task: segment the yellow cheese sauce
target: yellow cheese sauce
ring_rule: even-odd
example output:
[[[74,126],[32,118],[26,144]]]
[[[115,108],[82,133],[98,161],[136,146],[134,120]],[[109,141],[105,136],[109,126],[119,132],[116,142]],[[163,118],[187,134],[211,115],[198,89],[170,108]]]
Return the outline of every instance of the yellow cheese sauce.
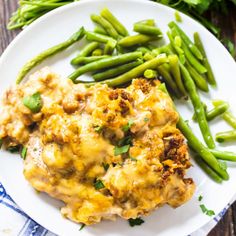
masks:
[[[102,83],[88,88],[82,84],[76,84],[51,72],[49,68],[44,69],[32,75],[26,83],[11,88],[5,93],[0,110],[0,136],[6,146],[22,144],[28,148],[27,154],[24,164],[24,176],[36,190],[48,193],[52,197],[62,200],[65,204],[61,211],[64,216],[76,222],[80,222],[88,225],[97,223],[104,219],[114,220],[118,216],[127,219],[150,214],[154,210],[165,204],[175,207],[182,205],[191,198],[194,192],[195,186],[192,180],[184,177],[186,171],[191,165],[187,148],[183,136],[176,127],[178,120],[178,115],[173,108],[172,102],[168,96],[158,89],[159,82],[140,79],[134,79],[131,85],[126,88],[112,89]],[[22,102],[23,98],[37,92],[41,94],[43,105],[41,111],[33,114]],[[122,147],[127,145],[127,151],[119,154],[115,153],[116,146]],[[99,181],[101,186],[96,186]]]

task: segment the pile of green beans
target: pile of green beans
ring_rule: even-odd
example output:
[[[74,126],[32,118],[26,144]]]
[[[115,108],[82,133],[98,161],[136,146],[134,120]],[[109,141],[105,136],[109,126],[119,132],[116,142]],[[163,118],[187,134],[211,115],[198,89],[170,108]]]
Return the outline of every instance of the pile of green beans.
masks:
[[[209,90],[209,86],[217,86],[216,81],[205,51],[200,37],[198,33],[194,33],[193,40],[173,21],[168,24],[169,28],[167,35],[169,39],[169,43],[160,45],[160,41],[163,37],[161,30],[156,26],[156,22],[152,19],[148,19],[142,20],[133,24],[133,29],[134,33],[130,35],[128,31],[122,23],[111,13],[109,9],[105,8],[98,14],[92,14],[91,19],[95,25],[94,30],[87,31],[83,27],[65,42],[48,49],[31,60],[23,67],[18,76],[17,84],[23,79],[33,67],[37,65],[47,58],[67,48],[78,41],[84,38],[85,44],[71,61],[71,64],[76,70],[67,77],[75,83],[84,83],[88,86],[92,86],[98,83],[106,84],[113,88],[129,84],[134,78],[159,79],[164,87],[166,83],[167,90],[172,98],[177,99],[190,100],[192,104],[194,112],[194,119],[197,121],[206,145],[199,141],[190,128],[181,116],[178,123],[178,127],[182,132],[187,140],[190,148],[197,153],[196,158],[198,163],[207,174],[217,182],[221,182],[228,179],[228,175],[226,170],[221,168],[218,158],[229,161],[236,161],[236,154],[229,152],[222,152],[218,150],[214,150],[215,143],[210,130],[209,122],[217,117],[221,117],[235,129],[233,130],[216,134],[216,141],[221,142],[236,140],[236,119],[229,110],[229,104],[221,101],[213,101],[214,108],[208,111],[201,99],[199,89],[206,94]],[[93,80],[88,82],[82,79],[85,73],[92,73]]]

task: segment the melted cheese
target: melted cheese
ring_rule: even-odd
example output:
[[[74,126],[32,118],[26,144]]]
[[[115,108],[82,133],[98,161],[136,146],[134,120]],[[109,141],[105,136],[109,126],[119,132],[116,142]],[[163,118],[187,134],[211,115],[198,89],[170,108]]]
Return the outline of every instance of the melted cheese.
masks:
[[[66,205],[60,210],[64,216],[74,221],[89,224],[97,223],[102,219],[114,219],[117,215],[126,219],[133,218],[147,214],[164,204],[168,204],[174,207],[180,206],[190,199],[194,191],[194,182],[190,179],[184,179],[185,170],[191,166],[186,145],[182,135],[176,127],[178,116],[172,106],[172,102],[169,97],[158,89],[158,82],[154,81],[149,82],[142,79],[135,79],[128,88],[112,89],[104,85],[98,85],[88,88],[81,84],[75,85],[69,80],[62,79],[46,68],[29,77],[30,78],[26,83],[10,89],[6,92],[1,109],[0,126],[0,138],[3,138],[6,145],[13,144],[22,144],[28,147],[27,156],[24,165],[24,175],[34,188],[47,193],[53,197],[62,200]],[[34,93],[39,91],[43,100],[43,107],[39,113],[34,114],[22,104],[23,97]],[[115,156],[114,149],[118,142],[128,135],[132,137],[132,144],[127,154]],[[129,132],[125,133],[123,128],[131,119],[133,123]],[[93,183],[99,180],[103,182],[104,188],[96,189]],[[36,123],[36,127],[33,131],[29,126]],[[105,163],[109,165],[108,171],[104,167]]]

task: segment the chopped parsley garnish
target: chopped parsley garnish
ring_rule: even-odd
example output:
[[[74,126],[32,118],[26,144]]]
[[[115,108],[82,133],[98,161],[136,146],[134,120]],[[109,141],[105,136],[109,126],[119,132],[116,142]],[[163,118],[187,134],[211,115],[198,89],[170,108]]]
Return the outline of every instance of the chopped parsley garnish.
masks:
[[[127,136],[125,137],[120,140],[119,139],[118,146],[122,146],[130,144],[132,144],[132,137],[131,136]]]
[[[114,153],[115,156],[121,155],[122,154],[127,153],[130,147],[130,145],[126,145],[119,147],[120,146],[115,146]]]
[[[203,197],[203,196],[200,195],[198,198],[198,201],[202,201]]]
[[[34,113],[36,113],[40,111],[42,107],[42,101],[41,96],[39,92],[34,93],[33,95],[24,97],[23,100],[23,104],[28,108]]]
[[[23,147],[21,151],[21,156],[23,160],[25,160],[27,153],[27,148],[25,147]]]
[[[148,122],[149,120],[149,118],[145,117],[144,120],[144,122]]]
[[[200,207],[203,213],[206,213],[208,209],[206,208],[204,204],[201,204]]]
[[[94,131],[98,133],[101,133],[103,128],[102,126],[98,126],[98,125],[94,127]]]
[[[135,225],[140,225],[144,223],[144,220],[143,220],[139,217],[135,219],[130,218],[128,221],[129,221],[129,225],[132,227],[137,226]]]
[[[85,224],[81,224],[81,226],[79,230],[80,232],[86,225]]]
[[[124,132],[128,132],[133,124],[134,124],[134,121],[133,120],[129,120],[127,124],[125,126],[124,125],[122,129]]]
[[[20,145],[15,145],[17,146],[10,146],[7,148],[7,152],[8,151],[12,153],[19,153],[20,147]]]
[[[105,187],[102,181],[100,180],[96,180],[96,182],[94,184],[95,189],[97,190],[101,189]]]
[[[206,213],[206,215],[211,216],[215,215],[215,212],[212,210],[208,210]]]
[[[211,216],[215,215],[215,212],[212,210],[208,210],[204,204],[201,204],[200,207],[203,213],[209,216]]]
[[[109,164],[107,163],[102,163],[104,170],[107,171],[109,167]]]

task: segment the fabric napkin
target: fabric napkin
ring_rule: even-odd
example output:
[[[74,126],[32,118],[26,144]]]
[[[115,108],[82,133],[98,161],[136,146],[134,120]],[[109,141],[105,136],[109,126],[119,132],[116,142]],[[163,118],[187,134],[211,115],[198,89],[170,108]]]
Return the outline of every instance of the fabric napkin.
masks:
[[[18,207],[4,188],[0,181],[0,236],[57,236],[44,228],[33,220],[28,216]],[[223,216],[227,210],[230,205],[230,202],[218,216],[214,217],[213,220],[206,225],[195,232],[190,235],[192,236],[206,236],[210,231],[218,222]],[[236,195],[233,199],[236,200]]]

